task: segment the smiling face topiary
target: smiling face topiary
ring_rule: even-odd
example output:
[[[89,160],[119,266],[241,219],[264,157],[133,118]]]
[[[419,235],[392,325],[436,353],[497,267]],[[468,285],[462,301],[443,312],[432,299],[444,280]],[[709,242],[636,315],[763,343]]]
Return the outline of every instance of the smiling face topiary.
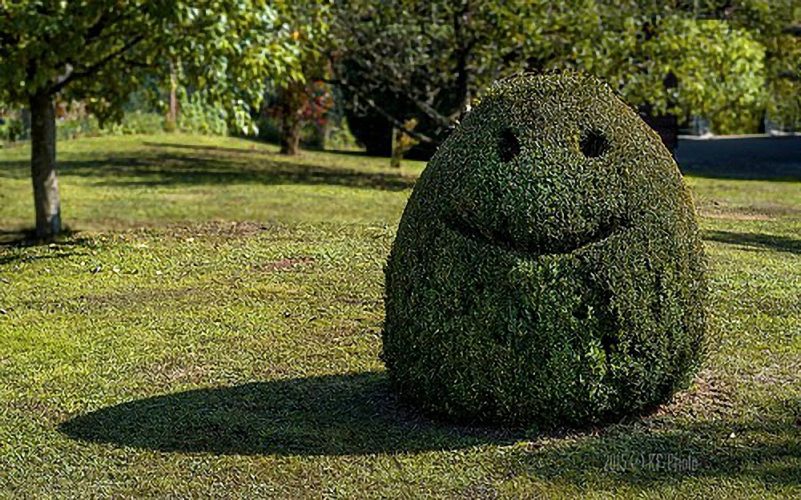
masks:
[[[704,262],[692,201],[671,156],[655,133],[607,87],[592,77],[570,74],[521,76],[497,82],[436,153],[419,180],[404,212],[386,269],[386,320],[383,335],[383,357],[393,384],[402,397],[431,412],[462,420],[552,426],[587,424],[637,412],[666,400],[689,376],[700,360],[704,330]]]

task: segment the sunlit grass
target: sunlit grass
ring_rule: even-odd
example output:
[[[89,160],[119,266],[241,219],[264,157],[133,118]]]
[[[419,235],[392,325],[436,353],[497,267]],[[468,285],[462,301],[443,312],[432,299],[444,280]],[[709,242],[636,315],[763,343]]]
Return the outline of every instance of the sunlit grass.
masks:
[[[539,496],[798,496],[801,492],[801,186],[797,183],[688,177],[699,207],[711,266],[710,355],[692,389],[652,415],[603,428],[549,435],[458,427],[430,421],[397,403],[387,389],[380,355],[383,267],[400,214],[422,165],[408,162],[400,172],[388,168],[388,160],[333,153],[308,153],[293,159],[278,156],[274,147],[237,139],[167,136],[84,139],[60,144],[64,219],[75,232],[51,246],[2,246],[0,254],[0,493],[16,496],[304,496]],[[25,147],[0,151],[0,228],[10,240],[33,220]]]

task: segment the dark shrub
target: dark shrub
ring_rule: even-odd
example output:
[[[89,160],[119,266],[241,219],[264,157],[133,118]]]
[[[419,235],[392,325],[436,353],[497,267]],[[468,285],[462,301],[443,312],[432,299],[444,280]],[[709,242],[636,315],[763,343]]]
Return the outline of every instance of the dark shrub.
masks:
[[[496,83],[433,157],[416,186],[403,215],[386,270],[386,321],[383,336],[383,355],[393,384],[402,397],[432,412],[460,420],[551,426],[587,424],[637,412],[666,400],[693,373],[701,356],[704,332],[704,261],[692,201],[673,159],[656,134],[604,84],[590,77],[570,73],[538,76],[519,76]]]

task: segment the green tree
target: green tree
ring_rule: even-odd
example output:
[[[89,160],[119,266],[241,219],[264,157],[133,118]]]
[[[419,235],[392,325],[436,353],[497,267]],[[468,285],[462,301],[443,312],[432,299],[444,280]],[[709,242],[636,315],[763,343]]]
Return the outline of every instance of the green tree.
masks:
[[[711,18],[724,20],[734,27],[747,30],[751,36],[765,47],[766,111],[771,120],[793,127],[801,118],[801,73],[799,66],[801,59],[801,0],[697,0],[693,3],[692,14],[698,18]]]
[[[94,0],[72,1],[0,0],[0,102],[28,105],[31,115],[31,167],[36,217],[36,235],[48,239],[61,231],[61,210],[56,168],[55,97],[65,100],[80,99],[102,120],[119,118],[124,100],[149,74],[166,81],[170,72],[170,61],[180,61],[182,74],[213,103],[229,110],[230,121],[242,128],[250,127],[250,106],[261,98],[265,77],[279,78],[298,75],[294,65],[298,52],[277,13],[276,3],[265,0]]]
[[[730,11],[731,22],[749,29],[765,47],[766,51],[767,94],[768,98],[766,111],[771,120],[789,128],[796,128],[801,122],[801,0],[744,0],[740,8]]]
[[[656,4],[646,1],[632,1],[625,5],[615,2],[605,2],[601,8],[601,19],[596,32],[576,46],[574,57],[576,66],[603,78],[618,89],[629,103],[636,106],[655,122],[657,117],[672,117],[672,131],[659,130],[668,145],[674,147],[677,122],[693,116],[707,117],[717,129],[724,132],[743,127],[744,117],[752,121],[765,102],[765,49],[747,29],[732,26],[727,20],[712,18],[713,11],[701,12],[700,1],[688,6],[681,2]]]
[[[354,134],[366,145],[369,153],[389,154],[393,126],[420,142],[418,150],[432,151],[469,107],[472,100],[495,79],[523,70],[540,70],[560,64],[573,46],[597,21],[595,2],[590,0],[569,0],[561,2],[546,0],[390,0],[379,2],[367,0],[337,3],[331,33],[334,40],[331,52],[336,82],[340,85],[347,100],[349,123]],[[417,125],[413,130],[405,126],[412,118]]]
[[[471,102],[492,80],[523,70],[542,70],[568,66],[588,71],[609,81],[654,123],[663,118],[671,125],[669,135],[676,136],[679,121],[697,115],[709,118],[719,133],[753,128],[767,104],[793,102],[795,84],[787,78],[799,58],[788,57],[798,40],[787,32],[787,23],[796,0],[614,0],[551,2],[536,0],[486,1],[463,0],[449,1],[390,0],[383,2],[357,0],[339,5],[332,30],[339,42],[334,59],[337,79],[344,90],[349,106],[349,121],[355,134],[374,153],[388,155],[392,126],[414,137],[431,152]],[[414,131],[402,128],[409,118],[419,119]]]
[[[786,127],[796,131],[801,124],[801,6],[796,6],[791,22],[767,41],[768,51],[773,56],[769,58],[769,66],[772,76],[769,89],[771,97],[768,110],[771,118]]]
[[[329,66],[326,55],[330,47],[331,39],[327,36],[332,14],[331,2],[327,0],[300,0],[284,5],[282,12],[283,17],[287,19],[291,30],[293,39],[297,41],[299,74],[285,79],[278,84],[275,90],[277,117],[279,121],[280,153],[288,155],[296,155],[299,151],[300,136],[303,124],[303,110],[309,105],[310,91],[309,81],[322,80],[328,76]]]

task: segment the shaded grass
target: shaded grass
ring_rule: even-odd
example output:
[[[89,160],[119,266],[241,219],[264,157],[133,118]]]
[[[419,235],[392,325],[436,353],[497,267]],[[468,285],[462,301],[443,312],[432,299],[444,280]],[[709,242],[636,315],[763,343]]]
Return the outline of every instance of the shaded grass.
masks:
[[[50,246],[26,246],[22,240],[0,246],[0,493],[11,496],[419,496],[508,497],[531,496],[798,496],[801,492],[801,260],[799,249],[801,193],[798,183],[688,178],[700,206],[711,266],[710,356],[693,387],[653,414],[606,427],[544,435],[525,429],[509,431],[454,426],[430,420],[397,403],[387,388],[380,359],[383,267],[401,211],[420,166],[412,163],[399,173],[384,167],[385,160],[338,154],[308,153],[299,159],[280,158],[272,147],[239,140],[168,136],[92,139],[64,142],[61,147],[65,217],[77,232]],[[24,148],[0,151],[0,227],[11,234],[32,220]]]
[[[403,169],[389,169],[387,159],[309,152],[298,158],[279,156],[275,147],[245,140],[212,138],[166,135],[154,137],[93,138],[64,142],[59,149],[59,171],[61,186],[63,218],[74,230],[140,227],[168,222],[187,222],[209,220],[235,220],[301,222],[325,220],[344,223],[359,222],[384,222],[398,217],[406,196],[422,166],[419,162],[404,162]],[[32,214],[27,148],[17,147],[0,154],[0,220],[5,231],[29,228]]]
[[[706,235],[706,239],[750,248],[765,249],[780,252],[787,252],[797,254],[801,254],[801,238],[795,238],[783,236],[726,231],[708,231]]]
[[[438,424],[422,417],[411,409],[400,406],[390,391],[383,372],[354,373],[285,379],[187,391],[137,400],[106,408],[65,422],[60,429],[70,436],[90,441],[165,451],[204,452],[219,454],[343,455],[389,453],[402,453],[465,448],[488,442],[501,443],[512,441],[513,434],[492,429],[475,429]],[[214,439],[209,439],[208,433],[214,433]]]

